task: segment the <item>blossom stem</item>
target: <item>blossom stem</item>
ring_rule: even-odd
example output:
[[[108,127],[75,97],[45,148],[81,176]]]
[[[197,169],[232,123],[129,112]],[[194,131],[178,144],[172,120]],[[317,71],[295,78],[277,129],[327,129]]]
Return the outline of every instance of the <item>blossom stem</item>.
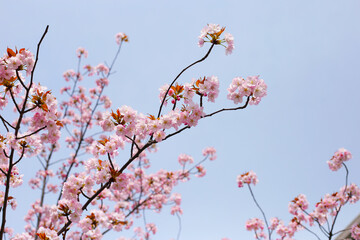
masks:
[[[252,197],[255,203],[261,212],[263,216],[268,232],[269,236],[269,240],[271,240],[271,234],[270,229],[268,224],[267,219],[264,212],[258,203],[255,197],[251,188],[250,184],[247,184]]]

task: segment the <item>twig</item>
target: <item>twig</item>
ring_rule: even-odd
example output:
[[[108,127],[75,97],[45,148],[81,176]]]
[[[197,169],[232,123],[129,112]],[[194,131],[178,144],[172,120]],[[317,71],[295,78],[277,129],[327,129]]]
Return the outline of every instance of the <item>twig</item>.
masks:
[[[29,134],[21,136],[22,137],[17,137],[16,140],[18,140],[28,137],[37,133],[46,128],[48,126],[45,126]]]
[[[267,219],[264,212],[258,203],[252,191],[250,184],[247,184],[252,197],[255,203],[261,212],[263,216],[265,223],[266,224],[269,236],[269,240],[271,240],[271,234],[270,229],[268,224]]]
[[[243,109],[247,107],[250,99],[250,97],[248,97],[244,105],[239,107],[231,108],[224,108],[222,109],[206,115],[202,118],[204,118],[209,117],[224,111],[230,111]]]

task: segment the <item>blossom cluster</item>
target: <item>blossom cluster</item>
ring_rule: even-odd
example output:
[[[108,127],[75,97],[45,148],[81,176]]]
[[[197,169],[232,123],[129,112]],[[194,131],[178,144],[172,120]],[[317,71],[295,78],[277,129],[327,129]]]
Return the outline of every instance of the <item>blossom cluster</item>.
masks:
[[[248,171],[250,172],[247,172],[238,176],[237,179],[238,187],[240,188],[244,186],[244,184],[248,184],[249,185],[251,184],[256,185],[258,183],[258,179],[256,173],[252,171]]]
[[[240,103],[243,101],[243,97],[250,97],[250,101],[249,104],[254,105],[252,104],[256,105],[261,101],[262,97],[266,96],[267,92],[267,86],[263,79],[259,79],[259,76],[250,76],[245,79],[241,77],[237,77],[233,79],[228,91],[229,92],[227,96],[229,100],[231,100],[236,104]]]
[[[328,161],[327,162],[329,166],[329,167],[332,171],[336,171],[342,167],[343,162],[350,160],[352,158],[352,154],[347,150],[343,148],[339,148],[341,149],[337,150],[330,160]]]
[[[264,228],[264,222],[262,220],[257,218],[255,218],[247,220],[245,226],[246,226],[246,230],[250,231],[254,231],[255,233],[255,238],[260,239],[266,239],[266,234],[263,232]]]
[[[0,77],[1,85],[7,87],[9,83],[10,84],[16,80],[16,71],[26,70],[26,74],[29,75],[31,72],[33,68],[34,64],[34,57],[32,53],[24,48],[20,49],[18,52],[17,48],[15,51],[9,48],[7,48],[7,53],[1,58],[0,59]]]
[[[228,44],[226,46],[222,45],[225,47],[225,51],[226,55],[231,54],[234,48],[234,37],[229,33],[224,33],[224,38],[220,38],[225,29],[225,27],[221,27],[220,25],[216,24],[209,24],[203,28],[200,33],[199,37],[198,46],[201,47],[203,46],[205,42],[209,42],[213,44],[221,45],[224,43]]]

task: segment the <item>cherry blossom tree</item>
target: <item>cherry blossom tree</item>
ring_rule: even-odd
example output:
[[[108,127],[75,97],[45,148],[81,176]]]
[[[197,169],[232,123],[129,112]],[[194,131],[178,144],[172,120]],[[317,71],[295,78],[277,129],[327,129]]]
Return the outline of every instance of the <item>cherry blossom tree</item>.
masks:
[[[226,54],[231,54],[234,48],[234,39],[232,35],[225,32],[225,28],[215,24],[208,24],[201,31],[197,44],[201,47],[210,44],[205,56],[184,68],[173,80],[160,88],[160,104],[156,115],[140,113],[129,106],[113,107],[111,101],[104,93],[104,89],[109,85],[115,61],[119,56],[122,46],[130,40],[124,32],[116,34],[115,39],[118,49],[110,65],[101,63],[96,65],[82,64],[88,53],[83,47],[76,50],[78,61],[77,70],[69,70],[64,73],[65,86],[61,90],[61,97],[36,82],[34,75],[39,58],[41,44],[47,35],[48,27],[39,41],[35,55],[25,48],[8,48],[0,61],[0,83],[3,91],[0,101],[2,129],[0,136],[0,173],[2,188],[0,192],[1,220],[0,239],[10,238],[14,240],[29,239],[100,239],[110,231],[120,232],[131,229],[135,232],[134,239],[150,239],[157,231],[156,224],[144,221],[143,227],[135,227],[133,223],[150,210],[159,212],[166,205],[171,205],[171,214],[179,216],[182,212],[181,205],[181,195],[172,191],[178,183],[189,181],[193,176],[202,177],[207,173],[202,162],[216,159],[216,150],[210,146],[202,151],[202,159],[195,161],[193,157],[185,154],[178,155],[179,170],[173,171],[161,170],[151,174],[147,170],[150,166],[149,153],[157,151],[157,145],[164,141],[200,124],[201,120],[226,111],[234,111],[244,109],[250,105],[257,105],[266,94],[267,86],[259,76],[235,77],[230,84],[227,97],[235,104],[241,105],[210,112],[206,111],[207,102],[214,103],[219,93],[219,79],[215,76],[205,76],[182,84],[177,81],[186,70],[203,61],[209,56],[214,47],[223,46]],[[6,224],[9,206],[15,210],[17,205],[16,196],[11,194],[11,188],[25,187],[22,179],[24,171],[18,164],[26,158],[37,158],[43,167],[36,172],[29,183],[35,194],[39,194],[39,199],[32,204],[25,217],[25,233],[14,233],[12,227]],[[86,89],[81,83],[85,78],[94,80],[94,88]],[[129,157],[125,160],[119,157],[120,151],[129,151]],[[5,113],[9,109],[14,109],[14,117]]]

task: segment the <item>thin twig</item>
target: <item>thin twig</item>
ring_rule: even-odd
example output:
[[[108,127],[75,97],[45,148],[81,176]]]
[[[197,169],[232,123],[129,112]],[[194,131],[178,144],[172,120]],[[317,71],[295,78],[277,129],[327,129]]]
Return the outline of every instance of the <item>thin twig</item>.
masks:
[[[20,77],[18,70],[16,70],[16,73],[17,77],[21,84],[24,88],[24,89],[28,91],[28,89]]]
[[[1,119],[4,125],[8,132],[9,132],[9,130],[6,125],[6,124],[12,128],[15,129],[15,127],[14,127],[0,115],[0,119]]]
[[[255,203],[261,212],[263,216],[265,224],[266,224],[269,236],[269,240],[271,240],[271,234],[270,229],[268,224],[267,219],[264,212],[258,203],[252,191],[250,184],[247,184],[252,197]]]
[[[231,108],[224,108],[209,114],[205,115],[203,118],[209,117],[224,111],[231,111],[243,109],[247,107],[250,99],[250,97],[248,97],[244,105],[239,107]]]
[[[10,95],[15,106],[18,112],[20,113],[20,110],[18,105],[17,104],[12,92],[11,89],[9,89]]]
[[[16,140],[19,140],[33,135],[39,132],[47,127],[48,126],[45,126],[29,134],[21,136],[22,137],[17,137]]]

